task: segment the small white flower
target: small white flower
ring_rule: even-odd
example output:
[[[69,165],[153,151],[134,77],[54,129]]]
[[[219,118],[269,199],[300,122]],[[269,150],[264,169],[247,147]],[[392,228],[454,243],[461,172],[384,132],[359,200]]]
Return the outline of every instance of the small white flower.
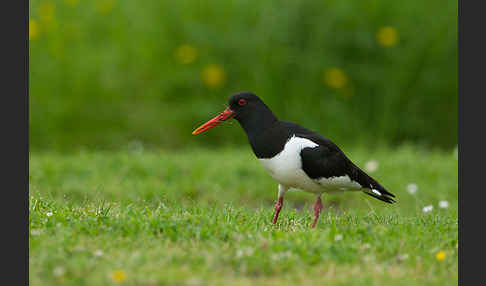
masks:
[[[144,150],[144,145],[142,141],[138,140],[133,140],[128,143],[128,147],[129,151],[136,153],[142,153]]]
[[[77,245],[72,249],[75,251],[84,251],[85,249],[85,247],[81,245]]]
[[[366,243],[362,245],[360,249],[362,250],[366,250],[370,248],[372,246],[370,244]]]
[[[365,170],[369,172],[375,172],[377,170],[378,166],[378,162],[374,160],[372,160],[368,161],[365,165]]]
[[[366,255],[362,257],[363,261],[366,262],[371,262],[373,259],[373,257],[369,255]]]
[[[47,212],[46,215],[48,217],[52,216],[54,214],[51,212]]]
[[[449,202],[444,200],[438,202],[440,203],[438,204],[440,208],[448,208],[449,206]]]
[[[402,254],[404,255],[400,255],[396,258],[400,261],[403,261],[409,258],[409,255],[407,254]]]
[[[287,259],[292,256],[292,252],[290,251],[287,251],[283,252],[273,253],[270,257],[272,260],[279,261],[283,259]]]
[[[339,241],[343,239],[343,236],[340,234],[339,234],[335,236],[334,239],[335,241]]]
[[[99,257],[103,256],[104,252],[103,254],[103,251],[98,249],[98,251],[97,249],[94,253],[95,256]]]
[[[140,257],[140,251],[135,251],[132,255],[133,258],[137,258]]]
[[[54,268],[53,272],[54,276],[59,277],[64,275],[65,274],[65,270],[62,266],[58,266]]]
[[[33,229],[30,231],[31,235],[36,236],[41,234],[41,231],[38,229]]]
[[[190,279],[186,281],[186,285],[191,286],[195,286],[204,285],[203,280],[199,279],[201,278],[195,277],[194,277],[190,278]]]
[[[238,258],[239,258],[243,256],[244,252],[240,249],[238,251],[237,249],[236,256]]]
[[[413,195],[414,194],[418,191],[418,187],[417,184],[413,183],[411,183],[407,185],[407,191],[408,193]]]
[[[423,212],[429,212],[433,210],[433,205],[427,205],[429,206],[425,206],[423,209]]]
[[[238,258],[246,256],[252,256],[254,252],[254,248],[249,247],[245,247],[245,248],[238,249],[236,253],[236,257]]]

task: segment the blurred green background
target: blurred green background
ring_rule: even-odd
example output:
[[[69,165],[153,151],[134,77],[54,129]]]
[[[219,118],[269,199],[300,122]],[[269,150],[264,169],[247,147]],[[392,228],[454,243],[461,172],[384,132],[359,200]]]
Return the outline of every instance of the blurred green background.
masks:
[[[30,5],[30,145],[33,150],[117,149],[133,145],[142,145],[149,148],[178,148],[198,145],[215,146],[247,144],[246,136],[237,124],[227,124],[198,137],[192,137],[191,131],[224,109],[228,97],[235,92],[252,91],[262,98],[281,119],[295,122],[322,133],[340,145],[397,145],[408,143],[437,148],[451,148],[457,145],[457,2],[433,0],[388,1],[382,0],[339,1],[243,0],[187,1],[55,0],[31,0]]]

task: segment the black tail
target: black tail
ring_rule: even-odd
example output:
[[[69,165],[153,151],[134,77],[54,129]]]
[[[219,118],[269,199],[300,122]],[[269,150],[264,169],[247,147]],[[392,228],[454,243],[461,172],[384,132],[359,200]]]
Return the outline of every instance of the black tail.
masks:
[[[389,194],[391,195],[381,195],[376,194],[371,192],[365,191],[364,192],[364,193],[371,196],[384,202],[392,204],[396,201],[389,196],[395,197],[394,196],[394,195],[390,193]]]
[[[363,192],[368,195],[387,203],[393,203],[396,201],[392,198],[396,196],[389,192],[375,180],[359,168],[353,164],[355,168],[354,172],[352,179],[358,182],[364,188]]]

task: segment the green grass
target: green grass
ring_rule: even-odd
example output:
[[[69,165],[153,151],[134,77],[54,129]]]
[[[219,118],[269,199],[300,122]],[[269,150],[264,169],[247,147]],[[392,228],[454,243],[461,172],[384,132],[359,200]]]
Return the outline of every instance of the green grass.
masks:
[[[131,150],[112,152],[94,152],[82,151],[70,154],[32,153],[30,157],[30,193],[29,240],[30,285],[114,285],[111,274],[118,269],[127,276],[122,285],[421,285],[456,285],[458,280],[457,247],[458,240],[457,199],[457,159],[452,152],[430,151],[406,146],[396,149],[369,150],[356,148],[345,152],[361,167],[370,159],[376,160],[380,166],[372,175],[397,196],[397,204],[389,205],[359,193],[322,196],[325,208],[316,228],[311,230],[313,195],[301,192],[288,192],[277,226],[270,224],[277,192],[276,183],[267,175],[247,147],[239,150],[216,150],[198,149],[181,152]],[[415,196],[406,192],[406,185],[415,182],[419,188]],[[439,200],[447,200],[451,205],[446,210],[438,207]],[[439,251],[446,251],[445,259],[439,262],[434,255]],[[434,205],[434,210],[426,214],[421,209],[426,205]]]
[[[30,108],[29,137],[32,148],[71,151],[82,146],[115,148],[121,143],[139,140],[151,145],[171,148],[189,144],[193,129],[223,109],[230,94],[241,91],[253,91],[265,101],[279,117],[329,135],[338,142],[374,144],[378,141],[397,145],[406,142],[451,148],[457,144],[458,114],[457,0],[418,0],[400,1],[378,0],[345,1],[335,0],[250,0],[174,1],[144,0],[142,5],[138,1],[118,0],[31,0],[29,4],[29,16],[40,32],[30,40],[29,94]],[[227,133],[217,133],[197,139],[206,146],[245,143],[246,138],[238,128],[228,128]],[[219,65],[226,75],[220,86],[211,88],[200,78],[206,66]],[[334,88],[324,82],[324,73],[334,67],[340,69],[348,79],[343,88]],[[386,26],[394,27],[398,39],[394,46],[382,46],[377,40],[377,33]],[[192,63],[183,64],[175,55],[182,45],[191,45],[198,54]],[[356,137],[356,130],[368,130],[373,125],[373,132],[362,132]]]

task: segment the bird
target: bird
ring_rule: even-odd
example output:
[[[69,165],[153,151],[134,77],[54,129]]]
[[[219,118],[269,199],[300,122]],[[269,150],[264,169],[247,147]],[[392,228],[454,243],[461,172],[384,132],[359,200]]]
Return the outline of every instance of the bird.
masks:
[[[252,92],[239,92],[230,96],[225,110],[193,131],[193,135],[202,133],[232,118],[238,121],[245,132],[253,152],[269,175],[278,182],[278,195],[271,223],[276,224],[283,205],[284,196],[288,190],[295,189],[311,193],[317,197],[314,206],[314,216],[312,228],[316,226],[322,207],[321,195],[325,193],[338,193],[352,191],[360,191],[386,203],[394,203],[394,195],[388,191],[378,182],[362,170],[349,159],[339,147],[328,138],[294,123],[280,120],[262,100]]]

